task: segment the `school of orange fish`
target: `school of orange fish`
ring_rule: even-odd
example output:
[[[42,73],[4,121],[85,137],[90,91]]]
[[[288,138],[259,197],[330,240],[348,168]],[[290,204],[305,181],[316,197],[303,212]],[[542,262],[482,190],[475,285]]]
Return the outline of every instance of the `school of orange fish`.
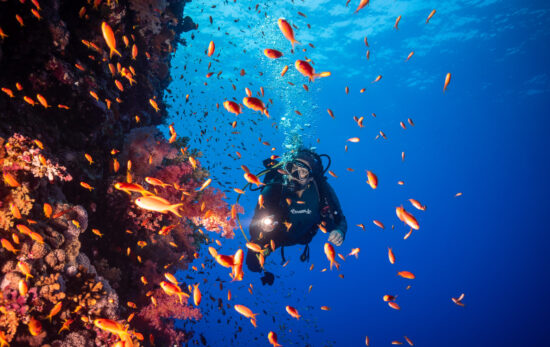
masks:
[[[171,213],[180,217],[178,210],[183,204],[168,201],[158,196],[139,185],[131,182],[131,176],[127,181],[115,183],[115,188],[128,193],[134,192],[142,195],[133,201],[141,209],[162,213]],[[234,282],[243,280],[243,264],[244,252],[240,248],[232,255],[220,254],[214,247],[209,247],[209,253],[218,264],[231,270],[230,276]],[[237,116],[243,112],[243,106],[270,117],[266,104],[259,98],[265,94],[262,87],[257,97],[252,96],[250,89],[246,88],[246,95],[242,100],[242,105],[235,101],[225,100],[222,104],[227,111]],[[192,295],[195,306],[200,304],[202,295],[198,283],[189,289],[189,293],[184,292],[179,286],[177,279],[170,273],[165,273],[166,280],[158,284],[168,295],[176,295],[180,301],[188,299]],[[118,336],[121,340],[119,345],[132,345],[131,337],[140,333],[129,331],[124,324],[104,318],[97,318],[93,323],[98,328]],[[120,91],[132,86],[136,72],[132,66],[123,66],[107,62],[113,77],[113,82]],[[330,72],[318,72],[313,68],[314,62],[307,58],[294,60],[294,68],[311,83],[320,78],[330,77]],[[103,22],[100,29],[111,56],[121,56],[121,47],[117,45],[117,37],[108,23]],[[403,238],[409,238],[414,230],[419,230],[420,226],[414,215],[402,206],[397,206],[395,210],[397,218],[411,229]],[[296,41],[292,20],[281,18],[276,22],[283,37],[290,42],[292,54],[300,42]],[[329,270],[341,268],[335,257],[345,260],[346,256],[336,252],[332,245],[327,242],[324,246],[324,252],[329,263]],[[245,305],[234,304],[235,311],[250,320],[251,324],[256,326],[256,313]],[[42,95],[37,94],[35,99],[27,95],[22,96],[23,100],[32,106],[39,104],[45,108],[52,107]],[[131,46],[127,35],[120,37],[134,60],[141,52],[134,42]],[[259,178],[252,173],[243,164],[244,180],[257,186],[263,185]],[[23,225],[17,225],[19,232],[39,242],[43,242],[40,235]],[[245,246],[250,250],[259,254],[261,266],[265,261],[262,247],[249,241]],[[265,48],[263,54],[270,59],[279,59],[286,53],[270,48]],[[373,190],[378,187],[378,176],[370,171],[366,171],[367,178],[366,182]],[[384,295],[383,299],[391,309],[401,310],[394,295]],[[20,183],[9,173],[4,173],[3,178],[7,185],[14,187]],[[41,330],[39,320],[32,319],[28,326],[32,335]],[[146,181],[152,186],[159,186],[163,187],[168,184],[154,177],[147,177]],[[1,239],[1,246],[12,253],[18,252],[8,239]],[[408,200],[417,211],[425,211],[427,207],[414,198]],[[274,346],[279,346],[276,332],[270,331],[267,336],[268,342]],[[31,9],[33,16],[40,20],[40,6],[37,0],[31,0],[35,7]],[[31,275],[27,264],[20,262],[16,266],[27,278]],[[216,44],[211,40],[206,50],[206,56],[211,57],[216,53]],[[287,314],[296,319],[300,319],[299,310],[286,305]],[[416,276],[410,271],[396,271],[397,275],[403,278],[413,280]],[[47,318],[52,319],[61,309],[61,302],[52,308]],[[361,0],[355,12],[364,11],[370,0]],[[391,265],[397,261],[392,248],[388,248],[388,258]],[[451,73],[444,77],[443,92],[447,90],[451,80]],[[148,100],[151,107],[158,113],[159,109],[156,99],[152,97]],[[83,40],[83,44],[93,50],[102,50],[96,44]],[[463,306],[464,293],[452,300],[456,305]],[[53,212],[51,206],[44,204],[44,214],[49,218]],[[6,86],[0,89],[11,98],[15,96],[13,91]],[[177,136],[176,131],[170,126],[170,142],[174,142]],[[353,248],[347,256],[359,256],[360,248]],[[26,282],[22,280],[19,285],[19,292],[26,293]],[[79,182],[82,187],[91,191],[95,188],[85,182]],[[198,190],[202,190],[211,184],[212,179],[207,179]],[[236,218],[238,208],[233,204],[231,212],[232,218]],[[366,55],[368,60],[370,54],[368,41],[366,36],[364,42],[367,48]],[[376,219],[372,222],[378,227],[384,229],[384,224]],[[346,142],[356,143],[361,140],[357,137],[351,137]],[[435,9],[427,16],[426,25],[436,13]],[[398,30],[398,25],[403,16],[398,16],[393,27]],[[358,126],[363,127],[363,117],[359,118],[355,117]],[[90,96],[99,101],[96,91],[90,90]],[[0,28],[0,40],[9,36]],[[67,320],[60,330],[68,329],[71,322]],[[284,76],[289,68],[286,64],[279,75]],[[268,246],[273,252],[277,247],[273,241]],[[195,158],[189,157],[190,164],[196,168]],[[0,334],[1,347],[8,344]],[[383,75],[379,75],[371,83],[380,82]],[[94,159],[88,154],[84,157],[92,164]],[[113,165],[116,173],[119,165],[115,158]],[[245,194],[240,188],[233,188],[237,194]],[[260,193],[258,204],[263,206],[263,197]],[[17,15],[16,20],[23,26],[23,19]],[[410,52],[406,58],[407,61],[413,57],[414,52]],[[333,110],[327,109],[328,114],[334,119]],[[365,345],[370,346],[369,336],[365,338]],[[405,336],[405,341],[413,346],[411,339]],[[64,104],[58,104],[57,108],[68,109]],[[111,100],[105,99],[105,104],[110,108]],[[320,231],[327,233],[323,225],[319,225]],[[227,300],[231,301],[231,291],[227,292]],[[357,224],[361,229],[366,230],[365,224]],[[96,235],[101,236],[100,230],[92,230]],[[307,17],[304,13],[298,12],[298,16]],[[408,119],[409,125],[414,126],[412,119]],[[336,173],[329,171],[330,175],[336,178]],[[399,341],[393,341],[392,344],[404,344]],[[326,305],[321,310],[331,310]],[[405,124],[401,121],[400,126],[405,129]],[[386,138],[381,130],[379,136]],[[213,76],[211,71],[207,78]],[[308,89],[305,83],[302,88]],[[345,93],[350,91],[346,86]],[[406,157],[403,151],[402,160]],[[117,74],[123,77],[119,80]]]

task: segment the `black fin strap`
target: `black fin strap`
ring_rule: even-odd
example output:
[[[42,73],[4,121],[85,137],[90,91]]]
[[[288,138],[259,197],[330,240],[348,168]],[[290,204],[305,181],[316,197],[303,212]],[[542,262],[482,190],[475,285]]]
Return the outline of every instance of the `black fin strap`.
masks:
[[[284,248],[282,245],[281,250],[281,256],[282,260],[281,264],[284,264],[286,261],[284,253]]]
[[[306,245],[302,254],[300,257],[300,260],[303,262],[307,261],[309,262],[310,255],[309,252],[309,244],[310,243],[306,244]]]

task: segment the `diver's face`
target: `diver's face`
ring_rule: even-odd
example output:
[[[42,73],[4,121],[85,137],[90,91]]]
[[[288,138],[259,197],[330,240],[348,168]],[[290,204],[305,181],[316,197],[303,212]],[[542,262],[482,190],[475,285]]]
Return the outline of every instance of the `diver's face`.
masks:
[[[302,163],[298,161],[296,161],[291,164],[289,169],[288,172],[290,173],[289,178],[289,179],[295,181],[302,189],[309,182],[310,174],[310,172],[308,168]]]

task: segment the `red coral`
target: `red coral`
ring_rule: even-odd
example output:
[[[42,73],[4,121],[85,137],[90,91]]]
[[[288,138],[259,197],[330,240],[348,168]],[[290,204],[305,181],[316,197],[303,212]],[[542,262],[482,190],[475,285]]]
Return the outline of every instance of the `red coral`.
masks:
[[[184,303],[180,303],[177,295],[169,296],[159,289],[153,291],[153,295],[156,299],[157,305],[150,304],[142,308],[136,316],[134,325],[136,326],[138,331],[142,332],[153,333],[156,340],[156,344],[163,345],[179,345],[189,339],[187,335],[183,330],[176,330],[174,324],[176,319],[179,320],[193,319],[197,320],[201,318],[201,314],[199,310]]]

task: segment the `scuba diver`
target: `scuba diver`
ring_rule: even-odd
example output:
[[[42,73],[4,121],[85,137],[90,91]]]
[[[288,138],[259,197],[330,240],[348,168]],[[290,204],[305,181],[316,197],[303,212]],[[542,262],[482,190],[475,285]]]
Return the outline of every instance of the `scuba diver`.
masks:
[[[263,181],[265,185],[261,186],[261,193],[249,229],[252,242],[262,247],[262,253],[264,257],[275,250],[271,247],[281,248],[282,263],[285,263],[284,247],[301,244],[306,246],[300,258],[302,262],[309,259],[309,243],[320,228],[330,234],[327,240],[337,246],[341,246],[347,231],[347,223],[335,193],[324,175],[330,165],[330,157],[326,155],[319,155],[309,149],[301,148],[296,150],[288,161],[277,162],[268,158],[263,163],[268,170]],[[249,249],[246,258],[246,264],[250,271],[261,272],[263,267],[260,263],[260,254]],[[264,270],[264,275],[261,279],[263,284],[272,284],[274,280],[274,275]],[[329,161],[327,168],[323,169],[321,156],[327,157]]]

